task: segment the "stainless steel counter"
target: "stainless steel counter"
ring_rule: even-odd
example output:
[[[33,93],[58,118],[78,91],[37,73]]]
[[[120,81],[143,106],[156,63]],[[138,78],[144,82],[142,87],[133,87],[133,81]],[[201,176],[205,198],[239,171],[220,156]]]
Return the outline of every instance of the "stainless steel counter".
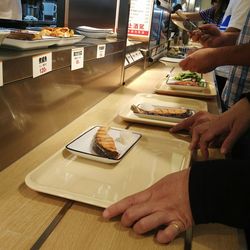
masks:
[[[70,46],[59,48],[20,52],[8,50],[0,50],[0,58],[3,62],[4,80],[4,86],[0,88],[0,149],[1,153],[0,162],[0,170],[4,169],[8,165],[16,160],[36,146],[85,112],[117,88],[122,84],[123,62],[124,53],[123,46],[125,46],[124,41],[109,41],[103,40],[84,39],[84,43],[76,45],[85,47],[85,60],[83,69],[72,71],[70,70],[71,58],[71,50],[74,46]],[[52,68],[52,72],[36,78],[32,78],[32,55],[46,52],[51,50],[53,57]],[[106,55],[104,58],[96,59],[96,45],[106,43]]]

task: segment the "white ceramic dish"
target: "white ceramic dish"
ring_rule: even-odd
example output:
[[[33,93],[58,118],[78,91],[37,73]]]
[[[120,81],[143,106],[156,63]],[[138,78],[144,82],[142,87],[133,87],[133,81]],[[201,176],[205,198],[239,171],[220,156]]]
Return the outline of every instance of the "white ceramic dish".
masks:
[[[41,192],[102,207],[106,207],[126,196],[145,189],[166,175],[183,169],[188,167],[190,162],[190,150],[188,149],[189,143],[181,140],[171,139],[153,134],[143,133],[141,138],[135,146],[124,159],[115,165],[116,166],[86,159],[72,154],[65,149],[60,150],[40,165],[26,176],[25,181],[26,185],[32,189]]]
[[[208,98],[212,98],[216,97],[217,94],[215,85],[213,83],[209,82],[208,81],[208,86],[200,91],[187,90],[187,89],[184,90],[180,88],[178,89],[171,88],[167,83],[166,85],[166,79],[164,79],[156,86],[155,91],[156,93],[160,94],[171,95],[180,96],[195,97]]]
[[[32,41],[24,40],[12,39],[8,38],[4,38],[1,45],[2,47],[11,48],[19,50],[28,50],[35,49],[46,48],[50,46],[55,45],[60,41],[60,38],[52,38],[37,40]]]
[[[2,42],[10,32],[10,30],[6,29],[1,29],[0,27],[0,47],[2,43]]]
[[[154,105],[164,106],[171,107],[178,107],[176,108],[183,107],[188,108],[197,112],[201,110],[203,111],[207,111],[207,106],[206,102],[198,100],[191,99],[178,97],[168,96],[154,94],[140,93],[142,94],[137,94],[129,103],[125,105],[119,113],[119,116],[126,121],[133,122],[141,123],[160,126],[169,127],[176,125],[178,123],[175,119],[175,121],[171,120],[171,118],[163,121],[163,120],[150,119],[137,116],[131,109],[131,105],[137,105],[143,103],[148,103]]]
[[[135,115],[141,118],[143,118],[157,120],[168,122],[172,122],[176,123],[180,122],[185,118],[181,118],[168,116],[157,115],[147,114],[136,113],[134,112]],[[154,105],[147,103],[140,103],[138,106],[138,107],[143,109],[144,110],[150,111],[156,108],[170,108],[165,106]],[[195,114],[195,112],[194,110],[190,110],[190,116]],[[180,107],[178,108],[185,109],[184,107]]]
[[[89,32],[76,29],[78,30],[76,30],[77,32],[78,33],[85,36],[86,37],[99,39],[108,37],[109,36],[113,34],[110,32]]]
[[[84,32],[88,32],[99,33],[109,33],[113,32],[113,29],[106,29],[96,28],[88,26],[80,26],[76,27],[76,29]]]
[[[208,87],[208,83],[206,86],[206,87],[193,86],[183,85],[176,85],[175,83],[180,81],[173,79],[175,78],[169,78],[169,79],[166,83],[170,88],[175,90],[192,91],[196,92],[199,91],[197,92],[203,91]]]
[[[116,159],[110,159],[106,157],[97,154],[93,149],[93,141],[96,133],[100,126],[96,126],[87,130],[82,134],[67,145],[66,146],[67,149],[74,154],[89,159],[106,163],[116,163],[120,161],[137,142],[141,137],[141,134],[133,132],[129,132],[128,130],[119,129],[117,128],[110,128],[108,132],[109,135],[114,139],[119,155],[120,156]],[[123,137],[125,136],[126,138]]]
[[[159,60],[160,62],[166,65],[168,65],[169,62],[174,63],[178,63],[184,59],[180,58],[166,57],[168,56],[164,57],[161,57]]]
[[[75,35],[71,37],[60,38],[60,39],[55,45],[59,46],[63,46],[72,45],[81,41],[85,36],[83,35]]]

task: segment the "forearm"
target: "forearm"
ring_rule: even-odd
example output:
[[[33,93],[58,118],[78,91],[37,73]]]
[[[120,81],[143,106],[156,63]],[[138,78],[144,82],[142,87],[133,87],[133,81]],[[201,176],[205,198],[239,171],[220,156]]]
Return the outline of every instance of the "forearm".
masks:
[[[216,66],[231,65],[241,65],[250,66],[250,59],[249,61],[250,55],[250,44],[243,44],[245,45],[229,46],[222,47],[216,48],[215,47],[213,52],[214,56],[214,60],[216,64]]]
[[[240,32],[238,31],[234,31],[229,28],[227,31],[222,34],[222,41],[221,46],[231,46],[235,45],[239,36]]]
[[[196,224],[211,223],[220,223],[240,228],[244,228],[250,224],[250,187],[249,183],[250,173],[249,160],[217,160],[213,161],[195,162],[191,168],[189,179],[189,195],[191,208],[194,221]]]
[[[192,21],[202,21],[202,18],[198,12],[185,12],[185,17],[186,15],[188,19]],[[181,21],[183,21],[183,19],[176,14],[171,14],[171,16],[172,20]]]

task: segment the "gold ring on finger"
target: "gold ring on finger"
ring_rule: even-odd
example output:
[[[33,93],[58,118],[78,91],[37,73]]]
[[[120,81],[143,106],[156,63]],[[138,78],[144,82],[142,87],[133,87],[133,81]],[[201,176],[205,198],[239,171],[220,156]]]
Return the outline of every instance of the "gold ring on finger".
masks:
[[[174,222],[169,225],[171,225],[175,228],[178,233],[182,232],[181,231],[181,230],[180,226],[176,223]]]

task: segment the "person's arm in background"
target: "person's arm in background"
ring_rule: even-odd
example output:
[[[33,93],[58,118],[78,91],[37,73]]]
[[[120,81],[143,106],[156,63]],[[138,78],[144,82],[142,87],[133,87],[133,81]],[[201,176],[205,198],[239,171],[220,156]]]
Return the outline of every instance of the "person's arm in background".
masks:
[[[194,72],[205,73],[209,72],[215,69],[216,67],[226,65],[243,65],[250,66],[250,43],[241,45],[233,46],[229,46],[217,48],[206,48],[197,50],[188,56],[183,60],[179,63],[180,67],[184,70],[189,70]]]
[[[208,26],[210,25],[201,26],[200,29],[203,30],[203,33],[198,32],[190,35],[194,41],[200,42],[203,46],[208,47],[218,47],[231,45],[235,44],[243,27],[250,8],[249,0],[238,0],[240,1],[231,2],[228,4],[233,6],[228,7],[224,15],[225,19],[230,18],[229,22],[226,26],[225,32],[219,32],[218,28],[216,32],[216,27]],[[223,19],[221,26],[221,29],[225,25]]]
[[[216,25],[212,24],[206,24],[199,27],[199,30],[196,30],[191,33],[190,32],[190,36],[194,42],[198,42],[202,44],[205,47],[215,47],[230,46],[235,45],[238,38],[240,32],[236,31],[232,32],[233,28],[228,30],[227,32],[221,32]]]
[[[184,13],[188,18],[189,20],[194,21],[201,21],[203,20],[200,14],[198,13],[200,12],[186,12]],[[174,13],[175,14],[171,14],[171,19],[174,20],[179,21],[183,21],[183,19],[176,14]]]

